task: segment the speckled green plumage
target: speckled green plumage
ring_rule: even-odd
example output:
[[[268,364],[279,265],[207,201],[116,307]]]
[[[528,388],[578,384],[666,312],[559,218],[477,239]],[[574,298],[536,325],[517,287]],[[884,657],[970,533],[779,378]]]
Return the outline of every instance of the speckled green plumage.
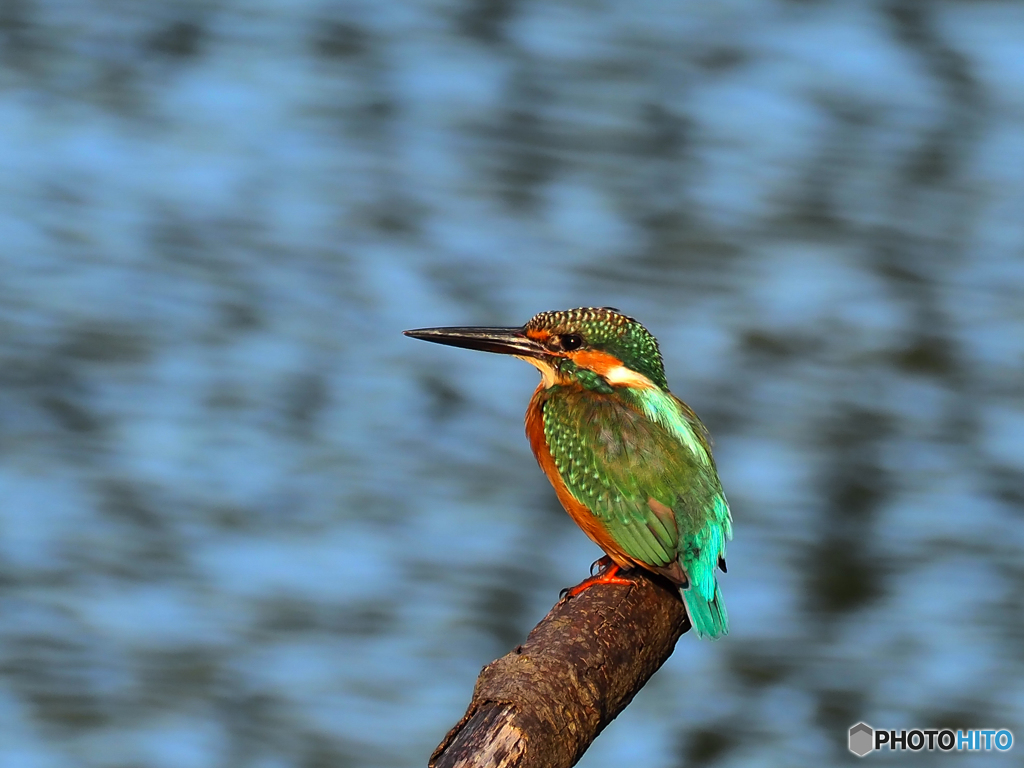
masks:
[[[632,370],[640,370],[656,384],[656,388],[596,387],[588,380],[573,377],[580,386],[553,386],[542,393],[544,436],[556,467],[569,492],[590,511],[629,557],[680,581],[685,574],[684,600],[696,632],[703,637],[718,637],[728,633],[728,617],[714,571],[724,559],[726,543],[732,537],[731,516],[712,457],[707,432],[695,415],[666,389],[660,356],[651,357],[648,345],[646,364],[631,363]],[[620,338],[609,332],[619,329],[594,321],[602,334],[595,337],[593,328],[585,330],[587,343],[623,358]],[[630,321],[649,338],[656,356],[656,341],[637,323]],[[572,328],[581,328],[579,319],[574,319]],[[634,331],[633,339],[644,337]]]
[[[683,594],[694,626],[700,636],[716,637],[728,633],[727,615],[714,572],[725,552],[725,542],[732,536],[730,515],[713,462],[708,453],[690,448],[694,443],[703,448],[697,436],[702,426],[687,419],[675,400],[665,392],[623,390],[612,396],[598,396],[574,388],[552,387],[543,406],[545,436],[555,464],[570,493],[590,510],[629,556],[656,569],[669,569],[677,560],[690,582]],[[676,409],[680,428],[691,431],[689,437],[644,416],[640,399],[656,397],[663,401],[663,407]],[[671,509],[675,520],[664,521],[655,513],[650,498]]]

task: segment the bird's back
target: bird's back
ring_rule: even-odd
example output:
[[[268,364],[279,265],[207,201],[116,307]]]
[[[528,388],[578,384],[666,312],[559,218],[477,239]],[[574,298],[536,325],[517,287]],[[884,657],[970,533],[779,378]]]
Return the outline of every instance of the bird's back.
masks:
[[[578,387],[558,386],[538,389],[527,417],[527,430],[536,455],[571,516],[619,565],[639,565],[684,585],[684,595],[692,622],[699,635],[715,637],[728,632],[727,618],[714,571],[724,559],[725,543],[731,536],[731,520],[703,426],[686,406],[662,389],[633,390],[621,387],[606,395]]]

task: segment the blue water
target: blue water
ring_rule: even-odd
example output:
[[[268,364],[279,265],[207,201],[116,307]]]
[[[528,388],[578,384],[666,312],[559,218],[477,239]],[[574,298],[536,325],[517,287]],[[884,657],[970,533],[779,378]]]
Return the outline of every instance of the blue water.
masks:
[[[111,3],[23,0],[0,15],[0,767],[422,766],[468,702],[479,667],[514,647],[599,554],[561,511],[522,434],[522,416],[537,373],[517,361],[410,341],[400,331],[430,325],[518,325],[542,309],[612,304],[643,321],[660,340],[671,385],[708,423],[737,529],[723,586],[734,631],[718,644],[684,636],[668,663],[582,759],[580,766],[821,765],[847,760],[846,728],[862,719],[877,727],[1009,728],[1024,739],[1024,223],[1024,7],[1012,3],[878,4],[838,2],[600,3]],[[960,755],[963,765],[1011,764],[1010,755]]]

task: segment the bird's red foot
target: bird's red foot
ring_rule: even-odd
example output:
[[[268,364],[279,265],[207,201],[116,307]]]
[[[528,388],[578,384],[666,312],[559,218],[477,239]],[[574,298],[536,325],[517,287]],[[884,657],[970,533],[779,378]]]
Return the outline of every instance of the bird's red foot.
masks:
[[[609,584],[632,585],[632,581],[617,575],[621,571],[620,566],[611,562],[610,558],[605,557],[597,561],[594,565],[603,568],[597,574],[590,577],[574,587],[563,590],[562,595],[563,601],[577,596],[589,588],[597,584]]]

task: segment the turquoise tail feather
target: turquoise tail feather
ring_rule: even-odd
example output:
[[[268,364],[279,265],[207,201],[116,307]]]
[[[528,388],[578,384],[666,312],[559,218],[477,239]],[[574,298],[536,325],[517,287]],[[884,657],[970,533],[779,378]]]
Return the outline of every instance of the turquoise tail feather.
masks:
[[[724,565],[725,543],[732,538],[731,515],[724,497],[720,494],[715,498],[713,518],[694,536],[688,541],[680,561],[689,583],[682,593],[692,627],[700,638],[716,639],[729,633],[728,616],[715,571]]]
[[[699,638],[717,639],[729,633],[728,616],[720,590],[716,582],[713,597],[709,602],[702,594],[700,590],[693,586],[682,591],[684,602],[692,625]]]

